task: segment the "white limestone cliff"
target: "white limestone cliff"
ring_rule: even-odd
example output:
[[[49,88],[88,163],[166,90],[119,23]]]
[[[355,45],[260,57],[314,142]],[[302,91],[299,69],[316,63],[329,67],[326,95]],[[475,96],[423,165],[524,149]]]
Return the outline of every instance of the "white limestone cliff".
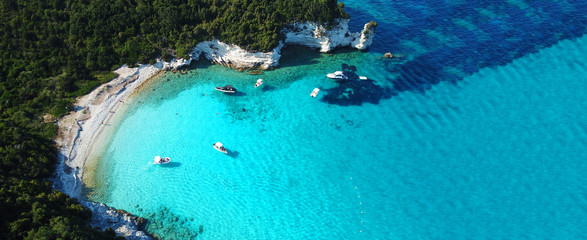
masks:
[[[338,47],[353,47],[361,50],[365,50],[370,46],[375,35],[374,27],[367,23],[361,33],[351,33],[348,29],[348,19],[337,19],[335,24],[331,29],[327,29],[322,25],[310,22],[300,22],[286,25],[281,32],[285,40],[270,52],[261,52],[251,53],[235,45],[231,45],[215,40],[198,43],[191,54],[192,59],[197,59],[202,55],[211,61],[229,67],[240,69],[251,69],[255,68],[268,69],[278,66],[280,57],[281,49],[287,44],[306,46],[314,49],[318,49],[322,52],[329,52]]]
[[[364,50],[368,48],[372,43],[373,39],[375,36],[375,31],[376,23],[374,22],[370,22],[365,24],[360,36],[357,38],[351,43],[352,47],[353,47],[360,50]]]
[[[239,69],[250,69],[257,68],[268,69],[277,66],[280,56],[280,51],[283,46],[282,42],[272,52],[260,52],[252,53],[245,50],[236,45],[231,45],[215,40],[198,43],[191,54],[193,58],[197,58],[202,55],[208,59],[216,63],[229,67]]]
[[[308,22],[300,22],[286,25],[282,33],[285,37],[285,44],[291,44],[305,46],[312,48],[318,49],[322,52],[331,52],[334,48],[342,46],[350,46],[353,41],[361,35],[358,33],[351,33],[348,29],[348,19],[337,19],[335,24],[331,29],[327,29],[323,26],[316,23]]]

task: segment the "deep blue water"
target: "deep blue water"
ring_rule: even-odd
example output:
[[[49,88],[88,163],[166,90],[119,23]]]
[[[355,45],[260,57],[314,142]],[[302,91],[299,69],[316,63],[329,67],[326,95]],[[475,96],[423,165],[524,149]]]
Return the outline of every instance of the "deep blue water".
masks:
[[[522,1],[518,0],[504,1],[442,1],[438,0],[426,1],[400,0],[396,1],[344,1],[347,10],[352,16],[351,29],[358,31],[366,21],[375,19],[379,25],[379,30],[370,51],[380,53],[389,52],[407,54],[411,60],[401,65],[386,66],[388,70],[400,75],[387,79],[394,82],[395,91],[424,91],[432,85],[442,81],[457,81],[486,67],[502,66],[509,63],[513,60],[552,45],[563,39],[571,39],[581,36],[585,33],[587,24],[587,1]]]
[[[297,47],[286,47],[279,69],[256,76],[200,61],[187,75],[168,74],[146,88],[143,94],[127,101],[130,108],[127,116],[119,123],[108,148],[103,154],[95,179],[88,180],[87,197],[131,212],[149,219],[148,230],[166,239],[183,239],[193,237],[200,239],[587,239],[587,190],[584,179],[587,168],[587,90],[585,86],[587,69],[586,3],[578,1],[343,1],[352,17],[351,29],[358,32],[368,20],[375,20],[379,25],[374,43],[368,52],[338,50],[332,54],[321,54]],[[352,78],[348,81],[338,82],[327,79],[323,75],[336,70],[346,70]],[[241,93],[230,96],[214,91],[212,87],[232,83]],[[155,155],[170,156],[173,162],[166,166],[157,166],[150,163]],[[228,156],[218,152],[211,145],[220,140],[229,150]],[[386,52],[403,55],[400,59],[391,60],[380,57]],[[317,98],[310,98],[309,93],[315,86],[321,89]],[[258,77],[266,83],[259,88],[252,87]],[[359,81],[357,76],[369,76],[369,81]]]

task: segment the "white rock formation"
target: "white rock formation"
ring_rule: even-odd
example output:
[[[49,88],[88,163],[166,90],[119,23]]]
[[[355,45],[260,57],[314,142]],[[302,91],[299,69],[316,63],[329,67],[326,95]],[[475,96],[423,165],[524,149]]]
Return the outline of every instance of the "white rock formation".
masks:
[[[301,45],[320,50],[320,52],[329,52],[338,47],[344,47],[348,46],[363,50],[369,47],[375,35],[374,28],[368,27],[369,23],[364,25],[365,27],[362,33],[351,33],[348,29],[348,19],[337,19],[335,25],[331,29],[327,29],[323,26],[316,23],[306,22],[295,23],[286,25],[282,33],[285,38],[285,42],[281,42],[273,51],[265,53],[263,52],[251,53],[235,45],[231,45],[215,40],[198,43],[191,54],[192,59],[198,59],[202,54],[209,60],[223,65],[229,67],[240,69],[248,69],[257,68],[266,69],[278,66],[278,62],[281,56],[280,53],[285,44]]]
[[[271,52],[262,52],[252,53],[245,50],[236,45],[231,45],[215,40],[198,43],[191,54],[192,58],[196,58],[203,54],[207,59],[228,67],[239,69],[246,69],[259,68],[266,69],[277,66],[280,56],[280,51],[283,46],[282,42]]]
[[[375,30],[373,24],[375,23],[371,22],[370,22],[365,24],[362,32],[361,33],[360,37],[357,38],[351,43],[352,47],[356,48],[360,50],[364,50],[368,48],[372,43],[373,39],[375,36]]]
[[[322,52],[328,52],[339,46],[350,46],[353,41],[360,36],[360,33],[350,33],[348,29],[348,19],[337,19],[334,27],[328,30],[323,26],[316,23],[308,22],[289,24],[282,30],[282,34],[285,36],[285,44],[291,44],[305,46],[312,48],[318,49]]]
[[[157,63],[156,62],[155,67],[164,71],[169,70],[176,70],[184,66],[188,66],[190,65],[192,60],[194,59],[198,59],[197,56],[196,58],[184,59],[174,59],[170,62],[165,62],[159,59]]]

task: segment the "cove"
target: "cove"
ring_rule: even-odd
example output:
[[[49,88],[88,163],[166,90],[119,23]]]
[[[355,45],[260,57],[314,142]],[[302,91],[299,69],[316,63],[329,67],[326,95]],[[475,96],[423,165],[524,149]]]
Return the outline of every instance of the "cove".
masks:
[[[580,193],[585,192],[580,175],[587,167],[581,160],[585,157],[586,138],[585,89],[578,77],[583,73],[585,37],[575,41],[566,41],[502,67],[485,69],[454,84],[447,82],[436,85],[424,94],[417,92],[393,93],[393,83],[383,80],[389,72],[380,70],[390,63],[376,54],[344,51],[331,55],[323,54],[311,59],[304,56],[316,54],[299,49],[289,52],[282,68],[259,75],[252,75],[201,62],[185,75],[168,74],[147,87],[134,100],[126,117],[119,123],[86,195],[91,199],[149,218],[148,230],[171,240],[196,236],[201,239],[406,239],[415,236],[426,238],[511,238],[580,237],[582,233],[576,227],[587,214],[578,207],[584,199]],[[353,79],[343,83],[325,78],[324,73],[343,68],[374,80],[365,82]],[[230,95],[214,91],[214,86],[233,84],[241,94]],[[173,164],[160,166],[151,164],[154,155],[171,156]],[[221,141],[230,151],[226,156],[211,147],[215,141]],[[313,87],[323,89],[316,99],[308,96]],[[260,76],[265,84],[255,90],[253,85]]]
[[[366,21],[376,20],[380,27],[368,53],[340,50],[330,54],[319,54],[300,47],[284,49],[279,69],[259,75],[252,75],[199,61],[186,75],[169,73],[148,85],[128,103],[128,113],[114,124],[105,149],[96,156],[99,161],[93,178],[85,180],[87,198],[148,218],[148,231],[168,239],[196,238],[201,239],[586,239],[582,226],[587,225],[587,189],[584,185],[587,151],[585,65],[586,4],[576,1],[515,1],[501,2],[431,1],[343,1],[352,17],[350,24],[351,31],[358,31]],[[325,73],[346,69],[353,76],[349,82],[337,82],[325,78]],[[214,91],[214,86],[233,84],[241,93],[229,95]],[[173,164],[155,167],[151,162],[155,155],[172,157]],[[405,56],[397,61],[380,58],[388,50]],[[219,140],[230,150],[226,156],[211,147]],[[322,89],[316,98],[308,96],[315,87]],[[252,87],[259,77],[266,83],[258,88]],[[357,76],[368,76],[371,81],[358,81]]]

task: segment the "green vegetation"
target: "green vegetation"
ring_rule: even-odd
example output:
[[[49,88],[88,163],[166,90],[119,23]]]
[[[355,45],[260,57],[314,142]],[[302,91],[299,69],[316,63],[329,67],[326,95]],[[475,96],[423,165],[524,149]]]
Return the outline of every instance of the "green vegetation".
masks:
[[[279,32],[285,24],[295,21],[311,21],[331,25],[336,17],[349,17],[344,11],[344,5],[333,0],[110,0],[2,0],[0,4],[0,25],[2,37],[0,45],[0,236],[4,239],[94,239],[115,238],[112,231],[100,232],[87,226],[86,222],[91,214],[75,201],[58,191],[52,190],[51,184],[47,179],[53,175],[57,152],[52,140],[57,134],[57,126],[42,115],[49,113],[55,117],[61,117],[71,109],[74,98],[85,93],[114,77],[110,70],[122,64],[148,63],[157,57],[186,56],[197,42],[215,38],[254,51],[270,50],[276,46],[281,38]]]
[[[366,28],[362,33],[366,35],[370,33],[371,31],[377,27],[377,23],[374,21],[369,21],[371,22],[367,23]],[[367,38],[369,37],[367,36],[366,36]]]
[[[370,30],[377,27],[378,26],[377,22],[373,21],[370,21],[367,25],[367,30]]]

